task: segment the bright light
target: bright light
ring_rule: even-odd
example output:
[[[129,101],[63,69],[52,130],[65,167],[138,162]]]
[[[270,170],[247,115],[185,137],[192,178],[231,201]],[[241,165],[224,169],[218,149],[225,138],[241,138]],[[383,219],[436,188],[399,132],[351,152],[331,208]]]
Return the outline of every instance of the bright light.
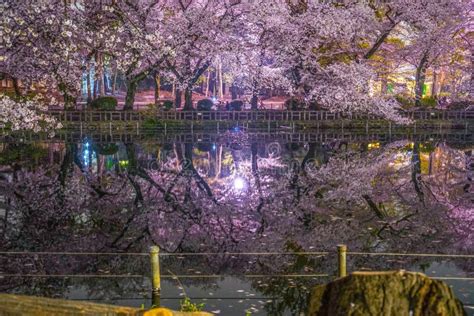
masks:
[[[239,191],[244,189],[246,185],[246,183],[244,179],[242,178],[238,177],[234,179],[234,188]]]

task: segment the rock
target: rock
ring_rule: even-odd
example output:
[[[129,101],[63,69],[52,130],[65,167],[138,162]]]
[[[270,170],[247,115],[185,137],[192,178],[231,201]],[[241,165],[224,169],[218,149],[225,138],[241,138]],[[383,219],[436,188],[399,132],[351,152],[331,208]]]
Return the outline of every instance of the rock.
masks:
[[[392,315],[431,316],[466,315],[461,302],[455,298],[450,287],[442,281],[432,279],[421,273],[398,271],[388,272],[355,272],[348,276],[334,281],[325,285],[318,286],[313,289],[311,294],[308,315],[312,316],[367,315],[381,315],[388,316]]]

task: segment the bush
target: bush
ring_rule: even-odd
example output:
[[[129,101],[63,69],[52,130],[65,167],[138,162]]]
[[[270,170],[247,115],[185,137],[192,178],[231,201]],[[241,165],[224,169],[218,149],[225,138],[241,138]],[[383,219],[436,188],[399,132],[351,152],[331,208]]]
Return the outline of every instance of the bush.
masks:
[[[428,107],[432,108],[437,107],[438,103],[436,98],[432,97],[426,97],[421,99],[421,106],[424,107]]]
[[[211,99],[202,99],[197,102],[197,110],[200,111],[211,111],[214,104]]]
[[[90,105],[91,109],[98,110],[112,111],[116,109],[118,103],[116,98],[108,96],[104,96],[106,97],[99,97],[96,99],[92,101]]]
[[[174,106],[174,102],[170,100],[166,100],[162,102],[162,106],[165,111],[167,111],[172,110]]]
[[[239,100],[234,100],[230,102],[229,106],[229,110],[234,111],[241,111],[244,105],[243,101]]]

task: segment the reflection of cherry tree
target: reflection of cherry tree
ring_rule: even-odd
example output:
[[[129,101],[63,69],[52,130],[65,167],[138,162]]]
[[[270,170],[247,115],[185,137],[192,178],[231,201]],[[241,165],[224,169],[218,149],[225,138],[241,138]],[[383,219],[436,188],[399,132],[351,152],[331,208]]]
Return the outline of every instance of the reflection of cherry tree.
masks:
[[[399,142],[377,149],[360,151],[361,147],[342,143],[320,144],[280,144],[277,150],[258,144],[236,140],[211,146],[176,143],[160,156],[143,151],[142,147],[130,144],[119,145],[120,164],[107,168],[102,166],[106,157],[95,152],[92,164],[84,161],[85,144],[68,144],[60,147],[63,158],[59,164],[40,163],[31,167],[16,168],[6,195],[11,202],[8,228],[2,238],[3,250],[30,249],[50,251],[145,251],[150,243],[156,243],[166,252],[248,252],[333,250],[336,244],[344,242],[353,250],[381,250],[419,252],[454,252],[471,249],[465,241],[470,237],[469,206],[457,189],[465,178],[462,152],[440,145],[432,153],[431,174],[425,174],[425,151],[415,150],[422,145]],[[205,273],[239,274],[333,273],[333,257],[325,260],[287,256],[252,257],[220,255],[199,257],[163,258],[163,265],[175,273],[189,273],[190,267]],[[117,273],[147,270],[140,258],[113,260],[72,257],[60,259],[67,261],[67,273],[110,271]],[[208,176],[206,156],[216,155],[219,147],[225,154],[237,149],[238,153],[227,157],[239,159],[238,167],[225,174]],[[64,269],[53,256],[31,261],[35,273],[62,273]],[[31,268],[20,265],[20,260],[5,262],[6,272],[31,272]],[[399,263],[371,258],[370,267],[381,269],[398,267]],[[270,293],[289,280],[274,280],[268,289],[259,289]],[[312,281],[298,281],[298,293],[302,294]],[[233,181],[237,175],[245,181],[245,188],[236,188]],[[368,265],[367,259],[356,259],[351,262],[358,266]],[[296,292],[279,293],[293,298]],[[446,181],[438,175],[450,172]],[[406,264],[416,263],[417,259],[411,259]],[[215,163],[223,163],[223,159],[216,159]],[[139,281],[132,286],[141,287]],[[299,260],[306,264],[295,264]]]

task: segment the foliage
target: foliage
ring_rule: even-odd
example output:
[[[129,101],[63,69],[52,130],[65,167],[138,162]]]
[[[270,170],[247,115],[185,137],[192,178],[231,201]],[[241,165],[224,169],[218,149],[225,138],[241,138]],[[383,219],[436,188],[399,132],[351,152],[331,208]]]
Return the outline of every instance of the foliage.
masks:
[[[208,99],[202,99],[197,102],[197,110],[200,111],[210,111],[212,110],[212,106],[214,105],[212,100]]]
[[[180,311],[183,312],[197,312],[202,311],[205,305],[204,303],[193,303],[190,299],[189,297],[185,297],[183,301],[182,299],[180,302]]]
[[[162,108],[166,111],[172,110],[174,107],[174,102],[170,100],[166,100],[162,102]]]
[[[25,162],[23,161],[37,160],[47,156],[47,150],[39,146],[30,144],[10,144],[1,152],[0,159],[0,165],[6,165],[15,163],[19,164]]]
[[[433,97],[425,97],[421,99],[421,106],[424,107],[429,108],[433,108],[437,107],[438,103],[438,102],[437,98]]]
[[[90,107],[95,110],[98,110],[111,111],[115,110],[118,104],[118,100],[114,97],[108,96],[102,96],[104,97],[99,97],[95,99],[91,102]]]

